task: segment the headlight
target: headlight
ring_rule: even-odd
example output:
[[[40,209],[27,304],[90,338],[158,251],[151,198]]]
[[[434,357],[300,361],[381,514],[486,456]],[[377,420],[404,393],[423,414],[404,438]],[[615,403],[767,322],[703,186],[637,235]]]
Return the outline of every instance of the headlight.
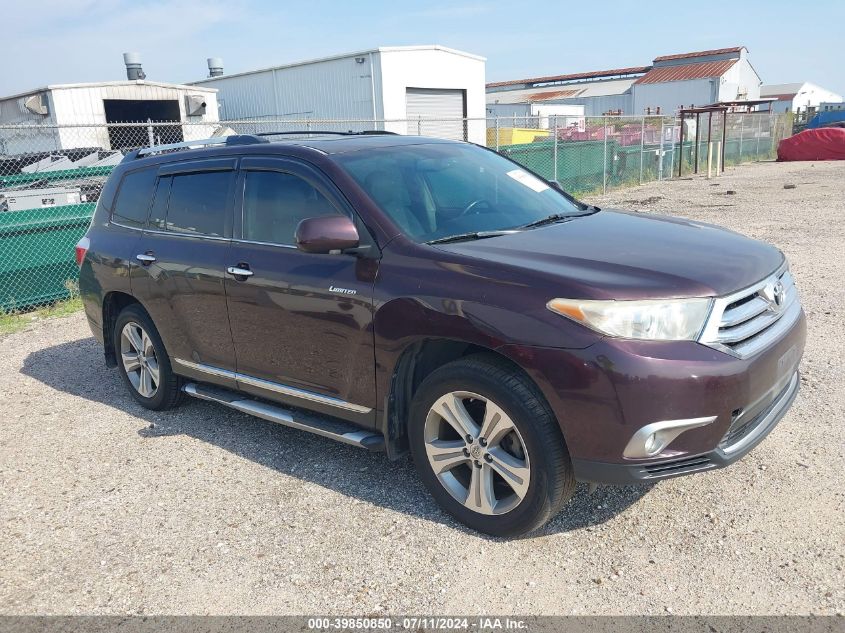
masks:
[[[711,300],[707,298],[627,301],[573,300],[558,298],[548,301],[547,308],[606,335],[625,338],[656,340],[695,340],[699,335],[710,311]]]

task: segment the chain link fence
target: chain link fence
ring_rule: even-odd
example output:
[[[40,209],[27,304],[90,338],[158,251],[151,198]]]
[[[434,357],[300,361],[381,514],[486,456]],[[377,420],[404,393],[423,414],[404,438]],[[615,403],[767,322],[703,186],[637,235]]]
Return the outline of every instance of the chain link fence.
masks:
[[[697,156],[699,171],[708,153],[707,139],[724,141],[725,164],[774,158],[778,141],[789,135],[791,124],[782,117],[766,114],[733,114],[698,123],[698,143],[691,121],[685,122],[684,141],[681,146],[680,121],[672,117],[574,117],[570,116],[504,117],[485,119],[339,120],[257,120],[210,123],[138,123],[60,126],[0,125],[0,312],[22,311],[74,295],[78,278],[73,248],[86,230],[106,178],[127,152],[140,147],[190,141],[216,136],[284,132],[318,133],[378,130],[472,141],[488,146],[547,179],[557,181],[576,196],[678,176],[695,172]],[[701,131],[709,125],[710,136]]]

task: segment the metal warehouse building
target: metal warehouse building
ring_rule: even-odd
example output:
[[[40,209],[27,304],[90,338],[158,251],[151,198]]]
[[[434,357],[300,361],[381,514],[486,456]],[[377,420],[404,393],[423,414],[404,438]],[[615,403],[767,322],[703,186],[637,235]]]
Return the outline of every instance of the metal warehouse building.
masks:
[[[230,75],[222,74],[222,62],[214,58],[208,60],[212,76],[192,85],[217,89],[221,117],[227,120],[260,119],[337,120],[361,122],[345,124],[345,129],[383,129],[399,133],[421,134],[468,140],[483,143],[485,138],[485,58],[472,54],[435,45],[424,46],[384,47]],[[478,120],[462,122],[466,118]]]
[[[491,83],[487,84],[487,111],[491,116],[523,116],[535,114],[538,105],[550,106],[554,104],[580,105],[584,107],[584,116],[600,116],[608,112],[621,111],[628,114],[631,106],[631,89],[636,79],[648,71],[651,67],[633,67],[572,74],[540,77]]]
[[[798,112],[823,111],[823,104],[839,103],[843,102],[843,96],[809,82],[798,83],[763,85],[761,89],[761,97],[775,99],[772,108],[774,112]]]
[[[38,126],[38,130],[29,129],[17,131],[12,128],[0,129],[0,155],[67,150],[77,148],[99,148],[105,150],[116,150],[150,144],[150,131],[144,127],[115,125],[130,122],[176,122],[168,127],[156,126],[155,134],[166,138],[153,138],[153,142],[173,142],[210,137],[218,126],[216,90],[212,88],[139,80],[53,85],[6,97],[0,97],[0,125],[15,125]],[[138,56],[127,53],[127,73],[133,77],[143,77]],[[130,62],[137,67],[129,68]]]
[[[703,105],[721,102],[752,101],[760,98],[760,78],[748,60],[746,47],[728,48],[661,56],[654,59],[652,65],[563,75],[549,76],[489,83],[486,98],[489,115],[509,116],[518,112],[524,116],[533,104],[575,104],[584,106],[586,116],[600,116],[606,114],[672,114],[683,106]]]

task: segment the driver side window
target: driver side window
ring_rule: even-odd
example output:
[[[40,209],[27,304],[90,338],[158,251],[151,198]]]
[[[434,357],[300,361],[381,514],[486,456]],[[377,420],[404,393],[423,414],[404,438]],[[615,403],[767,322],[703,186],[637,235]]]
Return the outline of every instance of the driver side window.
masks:
[[[301,220],[312,217],[339,214],[337,210],[322,193],[307,181],[293,174],[273,171],[246,171],[243,205],[243,239],[290,246],[296,245],[295,234],[296,228]]]

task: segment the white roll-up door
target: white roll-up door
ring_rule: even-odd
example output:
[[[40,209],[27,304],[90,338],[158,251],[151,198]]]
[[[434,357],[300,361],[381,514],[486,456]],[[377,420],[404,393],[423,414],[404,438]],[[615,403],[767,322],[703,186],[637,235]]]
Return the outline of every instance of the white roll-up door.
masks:
[[[465,114],[465,91],[460,89],[432,89],[406,88],[406,108],[408,123],[407,134],[429,136],[459,140],[466,140],[466,125],[464,120]]]

